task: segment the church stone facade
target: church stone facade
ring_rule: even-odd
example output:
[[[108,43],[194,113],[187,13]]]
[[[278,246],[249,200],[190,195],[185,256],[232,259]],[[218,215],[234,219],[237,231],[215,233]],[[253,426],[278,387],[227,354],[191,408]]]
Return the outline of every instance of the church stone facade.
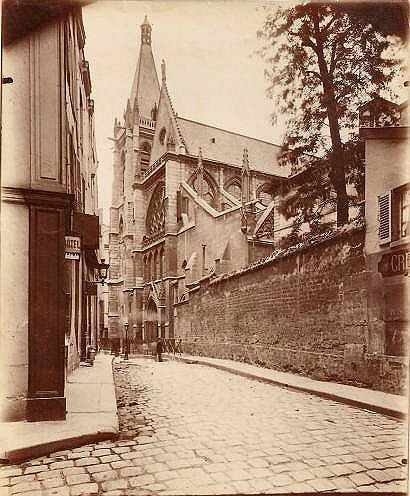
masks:
[[[120,346],[124,333],[124,323],[128,322],[130,343],[140,343],[143,339],[151,341],[158,335],[168,338],[174,336],[174,304],[187,299],[200,280],[214,273],[230,272],[272,252],[275,242],[289,230],[276,211],[277,191],[289,172],[278,163],[280,146],[179,117],[175,110],[167,87],[165,63],[161,65],[161,81],[157,75],[152,50],[151,26],[146,18],[141,26],[140,52],[131,91],[122,120],[114,123],[114,146],[112,204],[110,215],[109,249],[110,257],[108,333],[112,346]]]

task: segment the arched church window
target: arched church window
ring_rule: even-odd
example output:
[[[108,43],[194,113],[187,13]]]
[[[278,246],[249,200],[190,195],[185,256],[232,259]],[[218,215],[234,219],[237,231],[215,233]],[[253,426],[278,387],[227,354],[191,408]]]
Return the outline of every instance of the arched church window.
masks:
[[[144,254],[143,261],[143,280],[144,282],[148,282],[147,258],[146,254],[145,256]]]
[[[152,254],[150,253],[147,260],[147,282],[151,281],[152,279]]]
[[[165,189],[165,185],[161,182],[155,189],[151,197],[148,209],[146,221],[146,226],[147,236],[151,236],[157,233],[164,231],[165,225],[165,211],[164,207]]]
[[[122,151],[121,156],[121,169],[122,175],[121,182],[122,180],[121,189],[122,189],[121,196],[123,196],[124,195],[125,187],[124,188],[125,182],[125,153],[126,152]]]
[[[241,186],[238,181],[237,183],[236,181],[227,186],[227,190],[231,195],[240,200],[241,198]]]
[[[207,178],[205,177],[203,178],[202,187],[202,197],[212,206],[214,206],[215,200],[215,193],[214,189]],[[200,181],[199,177],[195,177],[195,178],[192,183],[193,188],[199,195],[201,191],[201,189]]]
[[[152,269],[153,278],[155,281],[158,277],[158,257],[157,250],[154,251],[153,262],[153,271]]]
[[[154,103],[154,105],[151,111],[151,119],[155,121],[157,120],[157,111],[158,111],[156,103]]]
[[[165,141],[166,132],[165,128],[162,128],[159,135],[159,140],[161,145],[164,145]]]
[[[258,194],[259,195],[257,195],[260,202],[265,206],[269,205],[272,201],[273,200],[273,196],[270,185],[266,184],[259,189]]]
[[[164,274],[165,258],[164,254],[164,250],[165,249],[161,248],[159,254],[159,265],[160,263],[159,270],[159,274],[160,278],[163,278]]]

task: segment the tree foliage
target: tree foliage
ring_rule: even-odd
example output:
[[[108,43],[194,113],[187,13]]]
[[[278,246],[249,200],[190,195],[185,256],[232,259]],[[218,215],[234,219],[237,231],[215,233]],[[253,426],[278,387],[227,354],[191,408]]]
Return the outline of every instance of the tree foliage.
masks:
[[[362,164],[357,155],[360,148],[357,138],[358,130],[358,107],[382,92],[389,92],[389,84],[396,75],[400,64],[397,54],[400,47],[399,38],[391,36],[381,29],[379,25],[370,23],[372,16],[369,10],[351,8],[348,4],[332,2],[288,2],[270,7],[263,28],[258,34],[266,43],[261,52],[267,63],[266,75],[270,83],[268,93],[274,103],[273,119],[285,115],[286,124],[281,163],[291,164],[293,173],[313,165],[314,169],[304,179],[306,183],[297,185],[297,192],[289,192],[283,208],[285,215],[298,214],[304,220],[333,201],[337,207],[337,224],[342,225],[348,221],[349,198],[345,182],[359,185],[363,175]],[[318,178],[318,172],[325,173],[324,177]],[[320,157],[320,167],[314,157]]]

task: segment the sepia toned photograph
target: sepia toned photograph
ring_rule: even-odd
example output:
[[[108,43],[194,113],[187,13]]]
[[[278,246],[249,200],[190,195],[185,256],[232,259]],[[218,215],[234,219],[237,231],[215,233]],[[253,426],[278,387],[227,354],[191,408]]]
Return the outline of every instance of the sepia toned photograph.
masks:
[[[0,338],[0,496],[140,496],[338,494],[408,494],[410,218],[409,79],[408,60],[409,0],[232,0],[2,0]]]

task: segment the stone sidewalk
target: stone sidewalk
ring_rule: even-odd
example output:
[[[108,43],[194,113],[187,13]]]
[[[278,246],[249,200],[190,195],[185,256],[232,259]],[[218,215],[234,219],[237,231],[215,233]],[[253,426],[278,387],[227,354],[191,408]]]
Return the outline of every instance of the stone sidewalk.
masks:
[[[68,411],[66,421],[40,422],[13,422],[0,424],[0,459],[7,460],[11,463],[26,459],[44,455],[57,450],[68,449],[89,443],[116,438],[119,432],[115,391],[112,373],[112,355],[98,354],[93,367],[80,367],[69,378],[66,387],[67,409]],[[246,377],[269,383],[287,387],[398,418],[405,418],[408,411],[408,403],[406,397],[335,383],[313,380],[306,377],[233,361],[206,357],[183,355],[174,356],[165,354],[166,358],[205,365]]]
[[[287,373],[231,360],[206,357],[202,356],[165,354],[166,358],[179,360],[189,363],[205,365],[246,377],[281,386],[289,387],[295,390],[306,392],[354,406],[367,409],[378,413],[403,419],[407,418],[409,406],[407,397],[403,396],[332,382],[314,380],[304,376],[296,374]]]
[[[0,459],[14,462],[47,454],[53,451],[75,447],[94,442],[116,438],[118,434],[118,422],[116,400],[112,369],[112,355],[97,354],[93,367],[87,366],[82,366],[75,370],[69,378],[66,384],[67,418],[63,421],[23,422],[8,422],[0,424],[1,437],[0,442]]]

